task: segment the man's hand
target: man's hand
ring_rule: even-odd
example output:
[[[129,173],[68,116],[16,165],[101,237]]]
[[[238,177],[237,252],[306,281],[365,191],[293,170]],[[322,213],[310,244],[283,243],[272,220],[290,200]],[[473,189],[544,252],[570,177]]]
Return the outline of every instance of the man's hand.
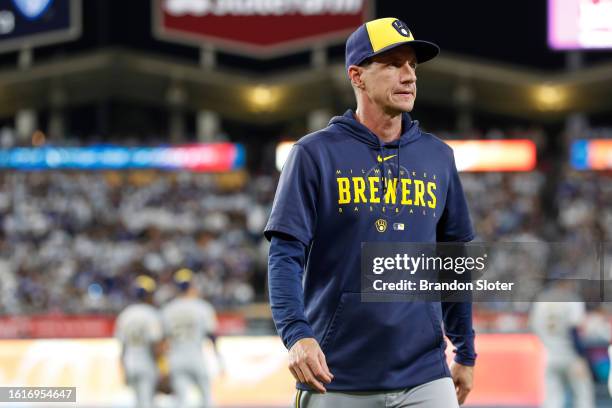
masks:
[[[330,383],[333,377],[326,363],[325,356],[318,343],[314,338],[304,338],[299,340],[293,345],[289,351],[289,369],[296,380],[303,383],[307,384],[316,390],[322,393],[327,391],[322,383]]]
[[[474,367],[462,365],[453,361],[450,368],[451,374],[455,387],[459,404],[462,405],[465,401],[467,396],[473,387],[473,371]]]

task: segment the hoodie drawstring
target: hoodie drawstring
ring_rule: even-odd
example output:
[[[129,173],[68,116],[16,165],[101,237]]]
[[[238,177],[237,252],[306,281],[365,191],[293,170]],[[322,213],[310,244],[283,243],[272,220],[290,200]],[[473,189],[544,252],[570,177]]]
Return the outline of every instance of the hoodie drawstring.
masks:
[[[383,196],[382,194],[383,201],[386,196],[389,184],[387,180],[384,162],[384,148],[382,144],[379,145],[378,154],[377,160],[378,162],[380,157],[379,169],[381,173],[381,176],[379,180],[379,189],[383,191]],[[394,194],[395,196],[395,202],[397,206],[398,200],[398,185],[400,182],[400,155],[401,147],[398,142],[397,148],[396,161],[396,168],[397,166],[396,174],[391,179],[391,183],[395,179],[396,181]]]
[[[395,188],[396,186],[395,193],[395,201],[396,205],[399,205],[398,196],[398,192],[400,188],[401,187],[397,184],[400,184],[400,174],[401,170],[400,165],[400,156],[401,146],[398,142],[397,155],[397,168],[396,183]]]
[[[386,194],[387,184],[385,176],[384,155],[384,150],[382,144],[379,144],[379,153],[377,158],[378,164],[379,169],[381,173],[381,178],[379,178],[379,189],[384,192],[383,193],[383,201]]]

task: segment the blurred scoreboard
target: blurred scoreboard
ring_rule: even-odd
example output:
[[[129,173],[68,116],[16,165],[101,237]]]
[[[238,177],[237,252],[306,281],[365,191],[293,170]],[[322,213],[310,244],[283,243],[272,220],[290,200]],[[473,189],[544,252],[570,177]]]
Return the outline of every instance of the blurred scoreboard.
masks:
[[[612,170],[612,139],[584,139],[574,141],[571,146],[570,155],[571,165],[578,170],[598,170],[603,171],[608,170]]]
[[[548,0],[548,41],[550,48],[557,50],[588,49],[612,49],[612,0]]]
[[[495,172],[518,171],[531,171],[535,169],[537,162],[537,154],[536,147],[533,141],[524,139],[514,140],[451,140],[445,141],[453,150],[458,171],[473,172],[481,172],[488,171]],[[280,171],[295,141],[286,141],[278,144],[276,151],[276,167]]]
[[[491,171],[499,172],[512,171],[531,171],[535,169],[537,160],[536,155],[536,147],[532,140],[454,140],[445,142],[453,149],[458,171],[470,171],[474,172]]]
[[[241,144],[223,143],[210,143],[208,144],[198,144],[151,147],[129,147],[109,145],[82,147],[60,147],[16,148],[0,150],[0,168],[23,170],[43,170],[64,169],[97,170],[153,169],[170,170],[185,170],[195,172],[227,172],[244,168],[246,157],[245,148]]]
[[[14,51],[22,48],[53,44],[78,38],[81,33],[81,0],[0,0],[0,52]]]

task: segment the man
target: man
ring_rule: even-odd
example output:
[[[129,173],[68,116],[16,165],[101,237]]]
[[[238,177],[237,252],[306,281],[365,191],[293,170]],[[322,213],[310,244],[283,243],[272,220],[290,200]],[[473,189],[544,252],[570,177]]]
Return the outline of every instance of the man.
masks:
[[[184,268],[177,271],[174,275],[174,280],[180,292],[179,296],[165,306],[162,310],[163,322],[169,345],[168,358],[170,369],[170,380],[178,401],[177,407],[188,407],[188,397],[191,385],[195,383],[201,394],[203,402],[202,406],[211,407],[211,390],[209,376],[204,359],[202,348],[204,337],[210,337],[214,344],[217,321],[214,309],[210,304],[199,298],[198,290],[193,281],[193,271]]]
[[[561,408],[566,406],[566,381],[573,394],[573,407],[580,408],[591,408],[595,406],[593,383],[590,370],[585,355],[585,350],[578,332],[579,327],[586,317],[586,309],[570,280],[559,279],[539,295],[531,310],[530,319],[531,326],[542,342],[547,352],[547,359],[545,375],[546,390],[543,408]]]
[[[304,137],[294,146],[283,168],[265,235],[271,242],[269,257],[269,288],[271,308],[277,329],[289,352],[290,370],[297,382],[296,405],[300,407],[363,407],[392,405],[399,407],[456,407],[464,401],[472,386],[472,372],[476,357],[470,303],[409,302],[365,303],[360,302],[360,250],[362,242],[467,242],[475,237],[451,149],[437,138],[421,131],[408,114],[413,108],[416,95],[416,66],[436,56],[440,50],[435,44],[416,40],[403,22],[393,17],[368,22],[355,31],[346,42],[346,69],[357,98],[357,110],[332,119],[327,128]],[[455,361],[449,370],[446,363],[442,321],[447,336],[456,347]]]
[[[153,305],[153,294],[156,288],[156,282],[149,276],[141,275],[135,279],[136,295],[140,302],[129,306],[121,312],[117,319],[115,330],[115,337],[121,342],[121,360],[127,383],[134,389],[138,408],[152,408],[158,377],[156,361],[160,353],[160,346],[163,336],[161,319],[157,310]]]

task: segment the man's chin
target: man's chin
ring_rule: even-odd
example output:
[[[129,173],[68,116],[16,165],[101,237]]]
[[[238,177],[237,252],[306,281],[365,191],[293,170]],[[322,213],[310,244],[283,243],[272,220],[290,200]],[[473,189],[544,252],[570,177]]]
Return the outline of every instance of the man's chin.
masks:
[[[397,104],[392,107],[392,110],[399,114],[402,113],[408,113],[412,111],[414,107],[414,103],[404,103],[400,104]]]

